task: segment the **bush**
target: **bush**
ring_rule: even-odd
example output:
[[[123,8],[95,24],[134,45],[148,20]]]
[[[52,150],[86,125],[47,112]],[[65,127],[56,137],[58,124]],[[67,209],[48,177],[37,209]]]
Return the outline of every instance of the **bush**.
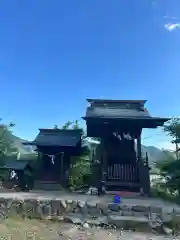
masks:
[[[74,157],[76,158],[72,158],[72,162],[71,167],[69,171],[69,186],[73,188],[73,189],[77,189],[82,188],[90,184],[91,174],[91,167],[90,160],[85,157]]]

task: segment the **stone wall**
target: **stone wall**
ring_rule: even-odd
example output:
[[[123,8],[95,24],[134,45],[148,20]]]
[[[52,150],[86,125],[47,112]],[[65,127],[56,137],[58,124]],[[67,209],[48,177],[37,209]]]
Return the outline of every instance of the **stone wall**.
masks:
[[[138,205],[130,206],[119,204],[119,205],[112,203],[107,204],[92,202],[88,202],[68,200],[47,200],[27,199],[23,200],[13,199],[8,199],[0,198],[0,214],[1,218],[5,218],[17,216],[22,217],[44,219],[55,220],[59,220],[69,222],[76,224],[82,224],[87,223],[90,225],[112,225],[123,228],[136,227],[140,225],[147,226],[154,228],[160,227],[163,225],[167,225],[172,224],[172,221],[176,221],[180,222],[180,212],[175,209],[169,212],[164,210],[159,207],[146,206]]]

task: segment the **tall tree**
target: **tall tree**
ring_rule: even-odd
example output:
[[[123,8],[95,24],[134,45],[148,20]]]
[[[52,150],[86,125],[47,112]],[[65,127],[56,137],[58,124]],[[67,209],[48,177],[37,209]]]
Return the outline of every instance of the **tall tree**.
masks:
[[[14,124],[10,122],[11,123],[7,124],[2,123],[2,119],[0,119],[1,123],[0,124],[0,156],[1,158],[10,153],[14,151],[16,151],[18,150],[14,147],[12,139],[12,133],[11,129],[15,126]]]
[[[166,180],[165,188],[172,192],[178,192],[178,193],[180,197],[180,162],[179,157],[177,154],[177,145],[176,147],[176,152],[175,150],[176,155],[175,157],[175,154],[167,155],[166,159],[164,159],[156,164],[156,166],[160,171],[161,176],[163,176]],[[172,137],[173,141],[171,142],[178,144],[179,141],[180,143],[180,120],[179,118],[175,118],[170,121],[164,126],[164,130],[168,135]]]
[[[172,142],[173,143],[176,145],[176,158],[179,159],[178,148],[178,143],[180,143],[180,118],[174,118],[166,124],[164,126],[164,131],[173,139]]]

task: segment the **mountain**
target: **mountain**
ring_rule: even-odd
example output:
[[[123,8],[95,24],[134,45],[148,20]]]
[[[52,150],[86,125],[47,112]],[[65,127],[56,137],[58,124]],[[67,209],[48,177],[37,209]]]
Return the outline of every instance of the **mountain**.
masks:
[[[146,153],[147,153],[149,161],[149,162],[153,163],[151,162],[156,162],[163,159],[163,158],[167,157],[166,151],[164,151],[156,147],[152,146],[148,146],[142,145],[142,156],[145,157]]]
[[[33,146],[29,146],[22,144],[25,142],[27,142],[27,140],[22,139],[14,135],[12,135],[12,137],[11,141],[13,142],[13,146],[18,149],[18,150],[21,154],[25,154],[32,153],[34,152],[34,148]]]

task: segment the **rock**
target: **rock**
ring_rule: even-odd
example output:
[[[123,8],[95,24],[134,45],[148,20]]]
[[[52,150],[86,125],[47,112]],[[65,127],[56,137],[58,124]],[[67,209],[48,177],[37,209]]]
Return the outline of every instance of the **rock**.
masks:
[[[97,203],[95,202],[87,202],[86,204],[88,208],[96,208],[97,207]]]
[[[109,210],[118,212],[120,209],[120,205],[115,203],[110,203],[109,202],[108,207]]]
[[[87,219],[87,221],[86,221],[88,224],[97,226],[102,225],[108,225],[108,222],[106,217],[104,216],[102,217],[98,217],[95,219]]]
[[[180,214],[177,214],[173,216],[173,221],[178,222],[179,224],[180,220]]]
[[[88,213],[92,216],[97,216],[101,214],[101,210],[97,204],[96,202],[87,202],[86,205],[87,209],[87,213]]]
[[[109,215],[110,211],[108,208],[107,204],[99,203],[98,202],[97,206],[101,213],[106,216]]]
[[[136,206],[132,206],[132,211],[137,212],[149,212],[149,210],[148,206],[138,205],[134,205]]]
[[[83,225],[83,228],[88,229],[89,227],[89,225],[86,221]]]
[[[60,200],[53,200],[51,201],[51,205],[52,215],[55,216],[59,216],[65,212],[65,210],[63,206],[62,205]]]
[[[132,211],[132,207],[131,206],[123,205],[120,204],[120,206],[119,204],[120,210],[125,211]]]
[[[173,230],[167,227],[163,226],[163,230],[165,234],[170,235],[173,233]]]
[[[148,217],[148,213],[144,212],[132,212],[132,215],[136,217],[142,217],[143,216]]]
[[[149,208],[149,212],[158,214],[159,215],[163,214],[162,213],[162,208],[161,207],[151,206]]]
[[[69,213],[78,212],[79,209],[77,209],[77,201],[72,201],[72,202],[67,204],[66,213]],[[77,211],[76,212],[76,210],[77,210]]]
[[[121,214],[123,216],[133,216],[133,212],[129,211],[122,211]],[[142,214],[141,215],[142,217]]]
[[[171,213],[162,212],[160,217],[163,223],[167,223],[172,221],[173,219],[173,214]]]
[[[148,218],[144,217],[139,217],[139,218],[131,216],[122,216],[110,215],[108,218],[108,223],[114,225],[118,227],[124,228],[129,227],[133,228],[138,226],[144,224],[147,226],[149,221],[148,222]]]
[[[162,225],[163,224],[161,220],[159,219],[152,219],[150,220],[149,221],[149,226],[153,229],[160,228]]]
[[[39,215],[40,213],[41,217],[41,218],[45,218],[48,219],[52,217],[52,212],[51,201],[41,200],[43,201],[39,201],[38,204],[38,206],[37,211]]]
[[[19,200],[16,200],[12,201],[11,207],[10,205],[9,207],[9,216],[22,216],[23,212],[23,207],[24,201]]]
[[[84,208],[85,206],[85,202],[83,201],[78,201],[77,204],[80,208]]]
[[[42,217],[38,214],[36,208],[37,210],[37,200],[33,199],[31,200],[30,198],[29,200],[25,200],[22,206],[22,208],[23,216],[33,218],[39,218]]]
[[[180,208],[176,208],[178,207],[174,208],[172,211],[175,215],[177,215],[175,214],[180,215]]]
[[[60,201],[61,206],[65,209],[67,208],[67,205],[65,201],[63,200]]]
[[[77,224],[82,224],[83,222],[81,218],[77,216],[73,215],[75,216],[71,215],[67,215],[69,216],[65,216],[64,219],[65,221],[70,223]]]

